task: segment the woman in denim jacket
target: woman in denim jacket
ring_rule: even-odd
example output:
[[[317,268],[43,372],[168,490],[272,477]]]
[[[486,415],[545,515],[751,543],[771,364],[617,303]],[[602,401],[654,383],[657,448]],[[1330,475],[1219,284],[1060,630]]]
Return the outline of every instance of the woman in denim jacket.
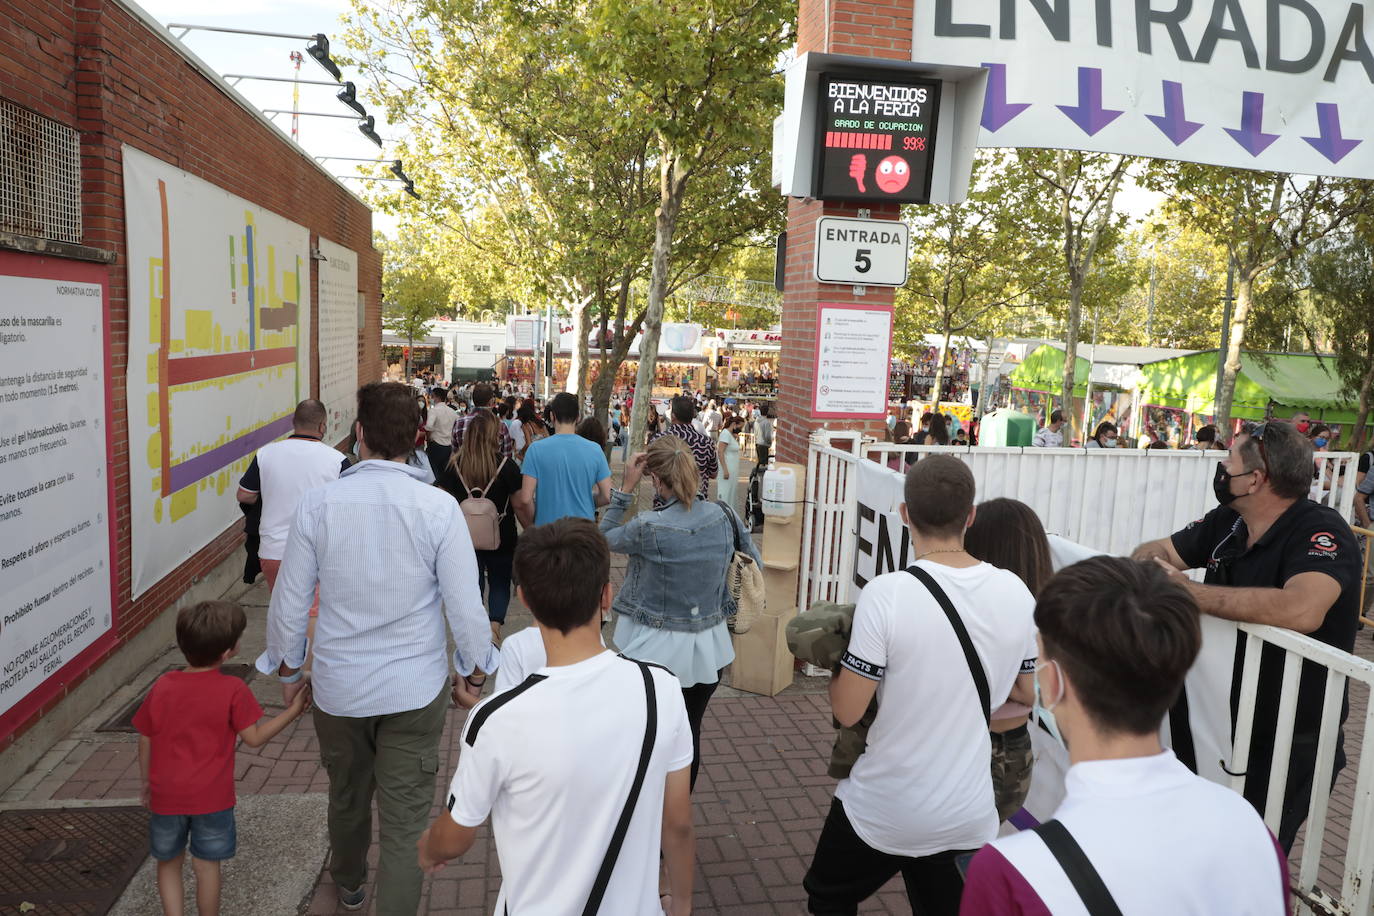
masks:
[[[694,787],[699,769],[701,726],[707,704],[718,685],[722,671],[735,657],[726,619],[736,612],[726,590],[726,574],[737,541],[759,563],[762,559],[737,514],[718,503],[698,500],[699,474],[693,454],[681,439],[665,435],[630,461],[620,490],[615,490],[600,525],[612,551],[630,556],[626,578],[611,608],[618,616],[613,640],[626,657],[663,665],[681,682],[692,733],[694,753],[690,779]],[[622,520],[642,475],[648,474],[657,495],[667,501],[660,509],[642,512],[624,525]]]

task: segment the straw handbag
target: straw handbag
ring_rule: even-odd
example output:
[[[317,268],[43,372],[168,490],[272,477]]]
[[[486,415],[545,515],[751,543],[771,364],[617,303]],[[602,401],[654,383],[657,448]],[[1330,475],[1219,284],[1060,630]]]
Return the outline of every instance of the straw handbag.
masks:
[[[735,612],[729,619],[729,629],[736,634],[746,633],[765,609],[765,587],[761,569],[750,554],[743,550],[740,538],[741,523],[732,509],[722,502],[717,501],[730,523],[734,537],[734,550],[726,574],[727,593],[735,608]]]

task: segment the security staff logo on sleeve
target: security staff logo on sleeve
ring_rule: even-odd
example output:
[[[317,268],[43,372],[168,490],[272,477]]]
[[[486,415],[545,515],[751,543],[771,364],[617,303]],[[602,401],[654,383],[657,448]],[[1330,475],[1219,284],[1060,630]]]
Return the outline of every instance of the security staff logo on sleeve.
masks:
[[[1335,537],[1329,532],[1319,532],[1312,535],[1308,555],[1314,557],[1336,558],[1338,547]]]

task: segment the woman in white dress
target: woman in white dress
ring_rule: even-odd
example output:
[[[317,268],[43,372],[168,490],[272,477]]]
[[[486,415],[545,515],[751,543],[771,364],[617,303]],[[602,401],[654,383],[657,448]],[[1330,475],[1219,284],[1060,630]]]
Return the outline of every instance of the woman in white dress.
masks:
[[[717,498],[737,510],[736,493],[740,462],[741,449],[738,437],[744,426],[744,418],[732,415],[725,420],[717,443],[718,461],[718,480]]]

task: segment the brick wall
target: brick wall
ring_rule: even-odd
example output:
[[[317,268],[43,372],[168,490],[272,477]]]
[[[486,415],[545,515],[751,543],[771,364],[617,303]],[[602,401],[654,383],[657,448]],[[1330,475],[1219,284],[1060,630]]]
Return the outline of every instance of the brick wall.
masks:
[[[852,287],[817,283],[813,270],[815,221],[822,215],[857,217],[859,205],[793,199],[789,202],[786,277],[782,321],[781,381],[778,405],[777,448],[780,459],[805,464],[807,436],[825,424],[832,428],[861,429],[875,436],[886,431],[881,421],[821,421],[810,413],[815,375],[815,328],[817,305],[822,302],[853,303],[876,307],[892,307],[895,293],[890,289],[869,286],[866,296],[854,296]],[[828,0],[799,0],[798,53],[814,51],[902,60],[911,60],[914,3],[924,0]],[[900,218],[897,205],[872,205],[870,218]],[[886,354],[875,354],[875,360],[886,360]]]
[[[112,417],[115,445],[110,461],[115,489],[116,593],[120,597],[114,613],[119,646],[124,644],[208,573],[239,549],[242,536],[234,525],[135,602],[130,601],[128,433],[125,383],[128,313],[121,145],[128,144],[310,229],[312,246],[321,235],[358,252],[358,282],[368,301],[359,350],[361,382],[380,378],[381,258],[373,246],[370,210],[320,171],[304,153],[244,109],[141,20],[110,0],[0,0],[0,96],[77,129],[81,135],[84,244],[117,253],[109,274]],[[2,751],[91,672],[89,668],[45,701],[37,715],[0,738]],[[312,306],[311,391],[318,394],[318,317]],[[310,289],[313,303],[318,266],[311,262]]]

